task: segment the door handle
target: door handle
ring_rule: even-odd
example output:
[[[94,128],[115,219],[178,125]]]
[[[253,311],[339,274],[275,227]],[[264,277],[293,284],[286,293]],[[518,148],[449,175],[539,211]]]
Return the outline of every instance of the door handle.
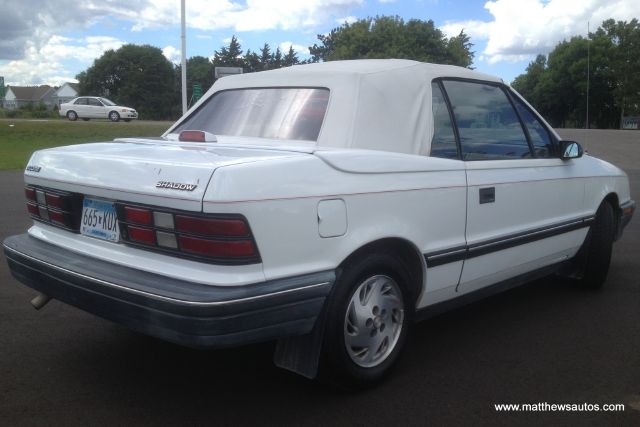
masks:
[[[479,203],[481,204],[490,203],[494,203],[495,201],[495,187],[489,187],[487,188],[480,188],[479,191]]]

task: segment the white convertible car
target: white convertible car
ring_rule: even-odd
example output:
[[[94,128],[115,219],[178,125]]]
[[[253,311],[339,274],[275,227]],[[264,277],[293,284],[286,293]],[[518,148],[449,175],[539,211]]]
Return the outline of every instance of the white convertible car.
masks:
[[[277,339],[275,364],[313,378],[318,373],[364,386],[381,378],[396,361],[413,321],[514,285],[552,273],[564,274],[593,289],[605,282],[613,245],[634,212],[627,176],[619,168],[583,153],[579,143],[562,140],[525,100],[497,78],[462,68],[398,60],[362,60],[313,64],[220,79],[192,109],[159,138],[139,138],[42,150],[33,154],[25,171],[27,210],[35,222],[27,233],[5,239],[4,248],[13,276],[40,293],[31,303],[40,309],[51,297],[156,337],[192,347],[221,347]]]

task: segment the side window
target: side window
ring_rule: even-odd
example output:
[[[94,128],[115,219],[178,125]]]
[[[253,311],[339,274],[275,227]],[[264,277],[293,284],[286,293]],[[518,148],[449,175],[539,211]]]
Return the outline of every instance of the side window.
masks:
[[[438,83],[432,82],[432,98],[433,130],[433,136],[431,142],[431,147],[430,156],[453,159],[459,159],[454,132],[449,113],[444,96]]]
[[[513,96],[514,102],[519,113],[527,129],[534,151],[536,157],[541,158],[545,158],[554,157],[553,148],[550,135],[548,130],[540,121],[517,97]]]
[[[88,104],[92,106],[98,106],[102,107],[104,105],[101,102],[96,99],[92,98],[88,98]]]
[[[489,84],[461,81],[445,80],[443,83],[452,107],[460,137],[463,160],[488,160],[532,158],[528,142],[520,121],[507,96],[500,87]]]
[[[78,98],[74,103],[74,105],[87,105],[87,99],[85,98]]]

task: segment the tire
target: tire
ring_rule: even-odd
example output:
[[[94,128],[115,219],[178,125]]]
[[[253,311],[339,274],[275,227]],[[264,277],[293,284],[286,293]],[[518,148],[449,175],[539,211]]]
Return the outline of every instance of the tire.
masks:
[[[335,384],[349,388],[366,388],[380,381],[388,374],[400,355],[405,344],[414,309],[413,298],[408,290],[410,276],[407,269],[401,259],[395,256],[386,254],[373,254],[347,264],[340,275],[328,304],[320,370],[321,377]]]
[[[578,281],[582,287],[590,289],[598,289],[602,287],[606,279],[610,264],[613,243],[615,231],[615,221],[614,210],[610,203],[605,201],[601,204],[596,213],[595,221],[588,233],[583,248],[584,265],[582,276]]]
[[[118,112],[114,111],[111,111],[108,116],[111,121],[113,122],[117,122],[120,120],[120,116]]]
[[[71,110],[72,111],[68,111],[66,115],[68,119],[68,120],[72,121],[76,121],[78,118],[77,114],[75,111]]]

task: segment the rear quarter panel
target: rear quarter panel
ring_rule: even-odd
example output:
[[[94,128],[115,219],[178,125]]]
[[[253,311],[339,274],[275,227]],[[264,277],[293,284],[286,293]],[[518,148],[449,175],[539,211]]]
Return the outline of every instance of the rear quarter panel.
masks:
[[[236,165],[217,169],[204,197],[203,208],[205,212],[241,213],[247,217],[262,257],[265,278],[272,279],[335,268],[354,251],[368,243],[387,237],[406,239],[420,254],[464,244],[466,189],[465,173],[460,162],[452,161],[450,170],[428,171],[428,157],[423,171],[372,173],[354,173],[337,170],[313,155],[270,162]],[[347,212],[347,229],[345,235],[327,238],[320,237],[318,229],[318,203],[323,200],[344,199]]]

